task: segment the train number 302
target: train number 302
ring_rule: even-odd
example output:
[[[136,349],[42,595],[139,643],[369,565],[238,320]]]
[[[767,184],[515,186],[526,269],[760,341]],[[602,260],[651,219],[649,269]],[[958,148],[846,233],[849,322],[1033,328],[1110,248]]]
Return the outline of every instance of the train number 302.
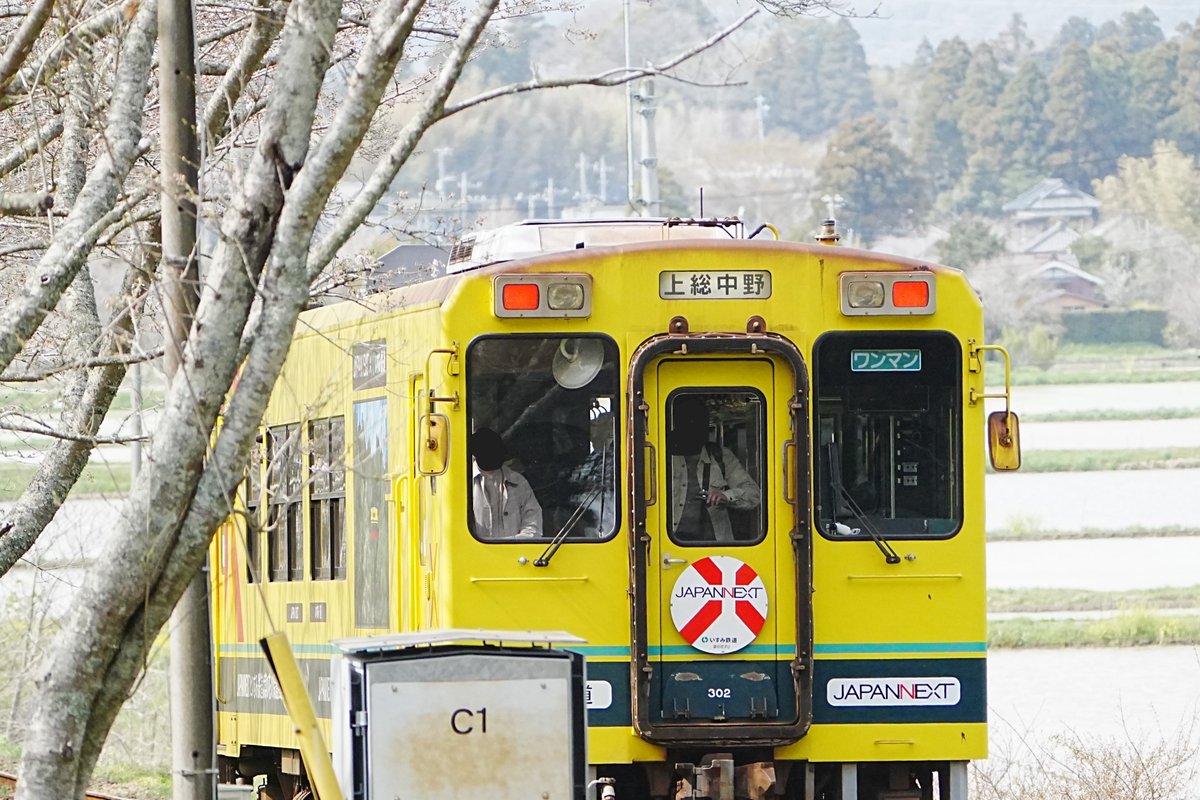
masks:
[[[709,688],[707,691],[708,698],[715,699],[727,699],[731,698],[731,689],[727,688]]]

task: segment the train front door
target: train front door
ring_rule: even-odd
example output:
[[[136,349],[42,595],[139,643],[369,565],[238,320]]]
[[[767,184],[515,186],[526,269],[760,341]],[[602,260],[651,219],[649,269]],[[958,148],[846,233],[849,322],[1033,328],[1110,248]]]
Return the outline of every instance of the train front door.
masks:
[[[740,740],[793,741],[805,726],[810,703],[802,689],[810,646],[807,537],[792,534],[803,530],[807,476],[796,473],[806,454],[802,381],[797,379],[796,360],[747,346],[751,353],[702,352],[694,346],[648,359],[640,373],[640,418],[632,427],[641,469],[635,479],[635,580],[635,673],[638,729],[651,741],[704,743],[737,734]]]

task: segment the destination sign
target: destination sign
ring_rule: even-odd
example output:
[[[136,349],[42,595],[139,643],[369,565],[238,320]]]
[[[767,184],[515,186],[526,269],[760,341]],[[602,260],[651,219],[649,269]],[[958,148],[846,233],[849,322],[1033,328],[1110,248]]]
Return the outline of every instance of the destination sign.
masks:
[[[771,297],[771,272],[763,270],[682,270],[660,272],[659,293],[661,299],[707,300],[718,299],[765,299]]]
[[[922,368],[922,355],[920,349],[857,349],[850,352],[850,367],[853,372],[919,372]]]

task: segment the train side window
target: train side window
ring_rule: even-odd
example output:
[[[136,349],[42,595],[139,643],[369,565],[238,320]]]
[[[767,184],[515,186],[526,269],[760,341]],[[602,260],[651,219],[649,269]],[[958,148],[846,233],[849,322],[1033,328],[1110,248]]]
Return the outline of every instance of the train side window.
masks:
[[[246,564],[248,582],[254,582],[261,579],[261,513],[263,482],[262,478],[263,460],[263,449],[260,437],[252,444],[247,466],[244,488]]]
[[[345,421],[343,416],[312,420],[309,424],[310,522],[311,576],[314,580],[345,579],[346,575],[345,505]]]
[[[962,405],[961,347],[955,338],[944,332],[876,332],[872,333],[828,333],[817,341],[814,358],[816,519],[820,532],[831,539],[864,538],[874,533],[885,538],[933,538],[953,535],[962,523],[962,456],[961,423]]]
[[[617,343],[602,336],[515,335],[483,337],[474,341],[466,351],[467,409],[471,422],[467,445],[472,469],[464,493],[471,533],[481,540],[517,542],[527,540],[599,541],[613,536],[619,527],[620,511],[618,484],[619,428],[619,364]]]
[[[668,506],[671,511],[670,539],[679,545],[744,545],[760,541],[765,531],[764,485],[765,399],[760,392],[750,389],[713,389],[707,387],[675,391],[667,399]]]
[[[268,427],[267,500],[268,504],[267,541],[268,577],[270,581],[303,580],[303,533],[300,515],[303,495],[301,473],[302,467],[299,423]]]

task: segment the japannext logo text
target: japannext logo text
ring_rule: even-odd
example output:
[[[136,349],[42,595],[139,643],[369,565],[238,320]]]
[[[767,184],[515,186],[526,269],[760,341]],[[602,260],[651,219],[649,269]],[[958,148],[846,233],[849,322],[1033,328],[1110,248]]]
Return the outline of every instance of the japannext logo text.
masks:
[[[756,600],[765,593],[765,586],[677,586],[675,594],[677,598],[731,599],[738,600]]]
[[[826,696],[830,706],[943,706],[956,705],[960,702],[961,688],[958,679],[951,677],[912,677],[908,678],[843,678],[830,680],[827,685]]]

